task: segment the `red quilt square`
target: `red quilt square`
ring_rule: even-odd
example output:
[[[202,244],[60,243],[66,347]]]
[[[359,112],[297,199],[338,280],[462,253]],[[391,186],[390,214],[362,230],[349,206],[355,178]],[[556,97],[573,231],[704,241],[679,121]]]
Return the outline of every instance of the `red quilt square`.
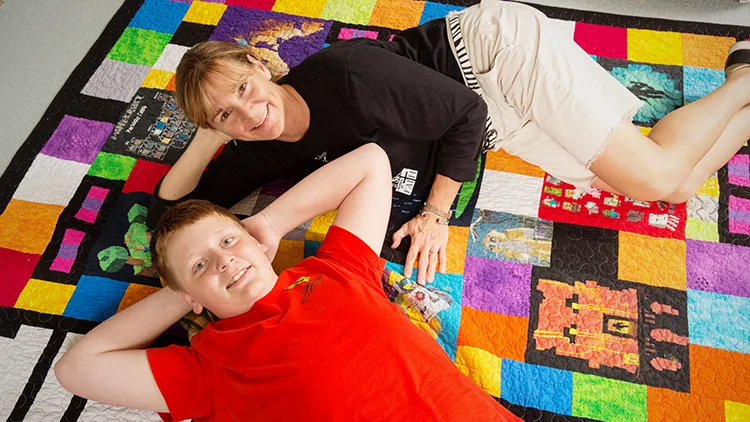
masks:
[[[619,27],[605,26],[578,22],[575,27],[574,38],[575,42],[589,54],[608,58],[627,59],[627,29]]]
[[[0,248],[0,265],[3,269],[3,274],[0,278],[0,306],[9,307],[13,307],[17,299],[29,280],[40,258],[40,255],[26,253],[3,248]]]
[[[228,0],[224,3],[228,6],[239,6],[247,8],[255,9],[260,10],[271,10],[276,0]]]
[[[171,166],[164,164],[143,160],[137,160],[137,161],[126,182],[123,188],[123,193],[140,192],[152,193],[156,185],[168,172]]]

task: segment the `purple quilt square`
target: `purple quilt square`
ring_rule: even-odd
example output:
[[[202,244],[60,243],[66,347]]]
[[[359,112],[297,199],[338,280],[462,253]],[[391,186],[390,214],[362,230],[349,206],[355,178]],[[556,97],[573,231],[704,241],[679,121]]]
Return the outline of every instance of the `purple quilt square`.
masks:
[[[470,307],[474,309],[508,315],[528,317],[529,313],[530,290],[532,266],[528,264],[466,256],[464,290],[462,305]]]
[[[285,75],[290,68],[298,64],[308,56],[322,48],[331,25],[331,21],[289,15],[273,12],[230,6],[224,13],[210,39],[220,41],[229,41],[248,48],[251,54],[264,63],[274,75]]]
[[[114,126],[112,123],[96,121],[65,115],[56,129],[41,151],[44,155],[86,164],[91,164],[110,134]]]
[[[692,289],[745,297],[750,297],[750,274],[747,270],[747,264],[750,260],[750,248],[743,246],[725,243],[706,242],[693,240],[686,240],[687,246],[686,256],[687,266],[687,288]]]

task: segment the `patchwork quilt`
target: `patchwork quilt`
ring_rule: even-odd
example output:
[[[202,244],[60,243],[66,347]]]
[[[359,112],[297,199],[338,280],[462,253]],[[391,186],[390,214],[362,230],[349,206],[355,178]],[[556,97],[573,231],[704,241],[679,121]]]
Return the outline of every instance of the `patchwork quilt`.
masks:
[[[524,420],[681,421],[748,421],[750,415],[750,150],[746,145],[685,204],[648,203],[597,191],[579,197],[573,189],[538,168],[499,151],[483,155],[474,181],[464,184],[455,204],[456,217],[451,221],[448,270],[418,297],[440,303],[438,307],[409,299],[417,296],[401,275],[405,250],[385,250],[384,287],[420,326],[432,334],[460,369]],[[225,40],[244,45],[279,74],[331,43],[357,36],[388,40],[398,31],[447,14],[476,1],[350,0],[224,0],[216,1],[126,0],[47,110],[0,180],[0,403],[0,419],[11,421],[159,420],[155,414],[101,405],[69,394],[59,386],[50,367],[83,334],[108,317],[154,292],[160,285],[152,270],[145,221],[150,191],[190,143],[196,128],[177,108],[173,94],[175,67],[188,47],[205,40]],[[605,69],[647,103],[634,118],[645,134],[665,114],[705,95],[724,82],[723,59],[732,42],[750,37],[750,28],[628,17],[541,7],[552,19]],[[332,220],[332,214],[313,219],[283,240],[275,265],[280,271],[315,252]],[[252,215],[289,187],[281,181],[264,187],[233,208],[237,214]],[[424,197],[420,191],[394,200],[393,228],[416,213]],[[407,169],[394,179],[394,190],[402,192],[412,186],[415,175]],[[157,340],[157,345],[187,342],[177,325]]]

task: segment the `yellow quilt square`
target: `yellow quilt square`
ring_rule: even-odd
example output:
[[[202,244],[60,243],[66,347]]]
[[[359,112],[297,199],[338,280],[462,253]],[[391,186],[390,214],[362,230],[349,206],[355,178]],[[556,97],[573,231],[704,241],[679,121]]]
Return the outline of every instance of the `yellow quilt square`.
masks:
[[[628,60],[639,62],[682,66],[683,62],[682,34],[674,32],[668,32],[648,30],[634,29],[628,28]]]
[[[710,36],[693,34],[682,34],[682,44],[683,64],[687,66],[718,69],[724,69],[725,61],[729,48],[736,42],[735,38],[731,37]]]
[[[529,176],[542,178],[545,176],[545,172],[539,167],[529,163],[516,156],[509,154],[501,149],[497,151],[487,151],[486,158],[485,169],[526,175]]]
[[[138,302],[148,296],[161,289],[156,287],[144,285],[134,284],[130,284],[127,289],[122,299],[118,308],[117,312],[119,312]]]
[[[294,15],[303,16],[314,18],[319,18],[325,4],[327,0],[276,0],[272,10],[278,12]]]
[[[174,75],[174,73],[172,72],[156,69],[151,69],[142,83],[141,87],[146,88],[165,89]]]
[[[700,195],[709,196],[713,197],[718,198],[720,193],[719,182],[718,177],[711,177],[703,184],[695,194],[696,195]]]
[[[17,308],[29,310],[47,314],[57,315],[61,315],[64,311],[75,289],[75,286],[61,283],[55,283],[31,278],[17,300],[15,306]]]
[[[16,199],[12,199],[0,218],[0,247],[33,254],[43,254],[52,236],[59,217],[65,207],[60,205],[44,204]]]
[[[425,5],[425,1],[400,0],[378,0],[369,21],[369,25],[378,26],[402,30],[418,26]]]
[[[451,274],[463,274],[468,244],[469,231],[469,227],[449,226],[449,242],[447,246],[447,260],[446,271]]]
[[[750,421],[750,405],[746,404],[729,401],[725,401],[725,422],[743,422]]]
[[[502,359],[482,349],[468,346],[458,346],[455,361],[456,366],[466,375],[473,380],[483,389],[490,394],[496,397],[500,397],[501,387],[501,365]]]
[[[336,215],[336,210],[315,217],[312,221],[310,228],[306,234],[306,239],[321,242],[323,241],[328,230],[333,223],[335,219]]]
[[[686,272],[686,244],[683,240],[652,237],[638,234],[620,231],[619,236],[619,271],[618,278],[659,287],[667,287],[680,290],[686,290],[687,279]]]
[[[182,21],[208,25],[217,25],[226,10],[227,6],[223,4],[198,1],[194,1],[191,5]]]
[[[304,259],[304,250],[305,242],[302,240],[297,240],[281,239],[278,250],[273,262],[272,265],[276,273],[279,274],[283,271],[293,267]]]

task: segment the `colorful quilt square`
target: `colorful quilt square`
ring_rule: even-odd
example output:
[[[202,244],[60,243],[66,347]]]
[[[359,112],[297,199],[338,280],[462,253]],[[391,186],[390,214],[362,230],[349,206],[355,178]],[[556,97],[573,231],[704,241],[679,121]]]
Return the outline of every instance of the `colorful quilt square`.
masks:
[[[716,225],[718,222],[718,208],[719,210],[718,195],[717,197],[705,195],[695,195],[688,199],[687,205],[688,217],[694,219],[709,223]]]
[[[144,192],[152,194],[156,186],[169,171],[172,166],[143,160],[137,160],[123,188],[123,193],[138,192]]]
[[[654,421],[676,421],[725,422],[722,405],[723,401],[719,399],[700,396],[694,392],[688,393],[677,392],[668,389],[648,387],[647,395],[649,420]]]
[[[691,343],[716,348],[743,353],[750,354],[750,298],[734,296],[689,289],[688,294],[689,330]],[[734,281],[726,280],[725,283],[729,284]]]
[[[150,249],[150,243],[151,235],[146,225],[147,207],[151,200],[150,194],[140,192],[121,194],[118,199],[113,211],[108,218],[102,232],[89,253],[84,272],[85,275],[110,278],[127,282],[155,286],[160,286],[160,282],[152,265]]]
[[[584,51],[591,55],[626,60],[627,56],[628,48],[627,29],[622,27],[608,26],[577,22],[575,27],[574,40]]]
[[[572,410],[573,379],[572,372],[528,364],[507,359],[502,359],[501,397],[509,402],[523,406],[532,407],[557,413],[563,415],[570,415]]]
[[[339,32],[338,39],[343,40],[347,40],[355,38],[363,38],[378,39],[378,32],[369,30],[350,28],[344,27]]]
[[[520,174],[540,178],[545,177],[545,172],[539,167],[529,163],[516,156],[509,154],[500,148],[498,151],[487,151],[486,158],[485,169]]]
[[[686,66],[715,69],[723,71],[726,57],[729,49],[736,41],[735,37],[716,36],[682,33],[682,46],[683,64]]]
[[[737,154],[730,159],[727,165],[728,173],[728,180],[730,184],[746,187],[750,187],[750,155],[746,154]]]
[[[449,226],[449,242],[447,248],[447,260],[446,269],[448,273],[459,274],[463,274],[465,269],[465,262],[467,254],[467,249],[470,233],[469,227]]]
[[[143,81],[140,87],[146,88],[161,89],[165,89],[174,76],[174,73],[162,70],[151,69]]]
[[[362,25],[367,24],[373,12],[377,0],[328,0],[322,10],[320,16],[321,18]]]
[[[685,241],[673,239],[658,238],[625,232],[619,232],[619,274],[618,278],[659,287],[668,287],[684,291],[687,287],[686,264],[686,246]]]
[[[16,199],[47,204],[64,205],[68,204],[89,168],[88,164],[83,164],[73,161],[64,160],[40,154],[35,158],[13,196]]]
[[[65,115],[41,151],[42,154],[64,160],[69,160],[90,165],[114,127],[112,123],[96,121]]]
[[[295,266],[305,258],[305,240],[298,240],[282,239],[279,243],[278,250],[272,264],[274,271],[278,274]]]
[[[315,217],[312,221],[310,228],[306,234],[306,239],[321,242],[325,239],[325,236],[329,228],[333,223],[335,219],[336,215],[336,210]]]
[[[16,199],[11,199],[5,210],[0,216],[0,247],[31,254],[42,254],[51,238],[64,207],[59,205],[44,204]]]
[[[86,233],[73,229],[66,229],[56,257],[49,268],[52,270],[69,274],[78,254],[80,245]]]
[[[725,401],[725,412],[726,422],[744,422],[750,420],[750,405],[746,404],[729,401]]]
[[[542,192],[543,179],[519,174],[487,170],[484,174],[477,204],[477,208],[494,211],[533,217],[538,217],[538,202]]]
[[[64,284],[50,282],[41,280],[30,279],[15,304],[15,308],[24,309],[54,315],[61,315],[65,309],[75,289],[75,286]]]
[[[108,59],[139,65],[152,66],[158,59],[164,48],[168,43],[172,35],[165,33],[129,27],[123,33],[117,42],[107,56]]]
[[[86,95],[99,98],[110,99],[125,102],[129,102],[133,97],[150,71],[149,67],[144,65],[127,63],[120,61],[112,60],[105,58],[95,72],[88,81],[81,92]]]
[[[459,348],[463,346],[482,349],[498,356],[523,362],[525,353],[529,318],[506,315],[478,310],[465,305],[462,310],[460,326],[457,343]]]
[[[615,422],[644,422],[648,421],[647,400],[647,386],[639,385],[585,374],[573,373],[573,388],[572,415]]]
[[[678,391],[690,391],[689,375],[687,297],[686,292],[663,287],[659,288],[625,281],[600,279],[579,279],[563,273],[534,266],[531,293],[529,335],[525,362],[532,363],[636,383],[669,388]]]
[[[0,306],[9,307],[13,307],[17,299],[22,292],[29,281],[35,267],[39,261],[40,255],[26,253],[10,249],[4,247],[0,247],[0,265],[2,265],[3,273],[0,277]],[[3,231],[5,230],[5,226],[3,226]]]
[[[377,0],[368,24],[371,25],[386,27],[400,30],[404,30],[418,25],[425,5],[425,1],[399,0]]]
[[[308,56],[320,49],[325,41],[331,23],[323,20],[286,15],[274,12],[249,9],[237,7],[229,7],[225,13],[212,35],[210,40],[235,42],[239,45],[247,47],[251,54],[265,64],[273,75],[285,75],[290,68],[298,64]]]
[[[439,3],[430,1],[426,1],[424,6],[421,18],[420,17],[419,26],[429,21],[443,18],[453,11],[459,11],[465,8],[463,6]]]
[[[633,93],[637,97],[646,103],[635,115],[633,120],[636,125],[651,127],[660,119],[684,104],[683,95],[683,68],[679,66],[669,66],[653,64],[636,63],[599,57],[596,60],[616,79]]]
[[[477,209],[474,213],[474,218],[471,228],[471,239],[468,246],[467,254],[478,257],[503,260],[549,267],[552,245],[553,223],[535,218]]]
[[[100,152],[92,164],[87,175],[113,180],[126,180],[136,163],[136,159],[116,154],[112,154],[104,152]]]
[[[170,44],[184,46],[189,48],[198,43],[208,40],[215,29],[215,25],[208,25],[183,21],[169,41]]]
[[[529,313],[529,294],[532,266],[524,264],[469,256],[466,259],[465,280],[463,305],[479,310],[502,314],[527,317]]]
[[[682,34],[674,32],[647,30],[642,29],[628,28],[628,60],[639,62],[671,65],[682,66],[683,64]]]
[[[304,258],[314,256],[318,253],[317,252],[322,245],[322,243],[320,242],[309,240],[305,240],[304,243]]]
[[[165,71],[172,73],[176,72],[177,67],[182,57],[189,48],[190,47],[170,43],[166,45],[159,58],[154,65],[153,68]]]
[[[687,287],[691,289],[750,298],[750,275],[743,264],[750,263],[750,248],[732,244],[707,242],[687,240]]]
[[[137,28],[165,33],[174,33],[180,24],[190,5],[166,0],[146,0],[131,21],[129,26]]]
[[[247,8],[251,8],[261,10],[270,10],[273,8],[275,0],[226,0],[224,3],[228,6],[238,6]]]
[[[96,220],[103,204],[110,190],[109,189],[97,186],[91,186],[79,210],[75,215],[75,218],[93,224]]]
[[[618,278],[618,263],[619,235],[617,231],[575,225],[564,223],[555,223],[553,233],[553,245],[550,262],[550,267],[572,274],[585,274],[597,278]]]
[[[710,69],[687,66],[683,66],[684,90],[684,102],[687,104],[695,101],[714,91],[725,82],[725,74],[724,70]]]
[[[289,14],[314,18],[319,18],[326,2],[326,0],[276,0],[273,6],[272,11]]]
[[[500,397],[501,371],[501,367],[502,359],[495,355],[482,349],[468,346],[458,346],[455,363],[459,370],[472,379],[484,390],[494,397]]]
[[[736,196],[730,195],[728,200],[729,214],[729,231],[732,233],[746,235],[750,235],[750,199],[741,198]]]
[[[148,296],[160,290],[162,288],[157,287],[134,284],[129,284],[121,301],[118,307],[117,312],[119,312],[129,307],[143,299]]]
[[[174,164],[192,139],[197,129],[197,125],[181,110],[177,104],[174,94],[168,91],[144,88],[139,90],[120,118],[109,140],[102,146],[102,151],[124,155],[155,162]]]
[[[208,25],[217,25],[221,19],[227,8],[227,6],[223,4],[200,1],[194,1],[187,12],[183,19],[186,22]]]
[[[128,283],[102,277],[89,276],[83,275],[79,281],[63,313],[63,316],[79,319],[93,321],[103,321],[115,314],[124,295],[128,287]]]

